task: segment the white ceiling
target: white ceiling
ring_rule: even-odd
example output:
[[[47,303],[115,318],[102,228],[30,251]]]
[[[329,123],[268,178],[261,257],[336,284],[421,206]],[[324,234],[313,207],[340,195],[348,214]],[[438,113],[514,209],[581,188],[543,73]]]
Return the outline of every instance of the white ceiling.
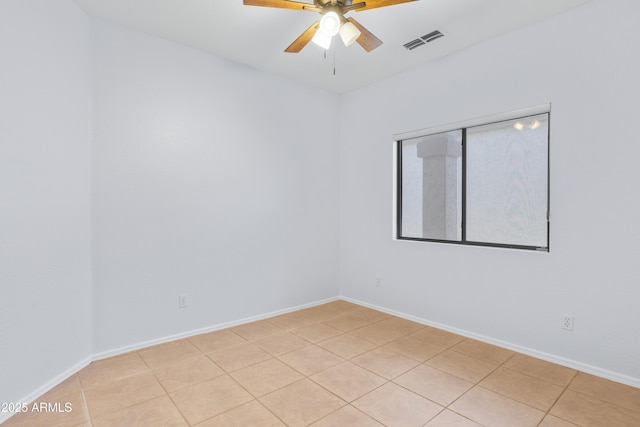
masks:
[[[242,0],[73,0],[87,13],[148,34],[179,42],[261,70],[273,73],[337,93],[349,91],[460,50],[479,42],[563,12],[590,0],[423,0],[349,14],[385,43],[377,49],[367,54],[357,43],[344,47],[338,37],[326,56],[320,47],[310,42],[299,54],[284,53],[284,49],[319,17],[318,13],[242,5]],[[405,50],[403,44],[434,30],[440,31],[446,36],[412,51]]]

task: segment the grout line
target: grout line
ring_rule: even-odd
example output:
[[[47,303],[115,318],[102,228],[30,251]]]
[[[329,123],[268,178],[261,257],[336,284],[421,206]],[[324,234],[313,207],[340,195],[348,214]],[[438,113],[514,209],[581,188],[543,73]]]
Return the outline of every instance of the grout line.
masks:
[[[576,371],[572,377],[571,380],[567,382],[562,391],[550,406],[545,413],[544,417],[542,418],[541,423],[549,415],[551,411],[566,392],[568,391],[571,384],[577,376],[579,373],[579,371]],[[570,421],[566,420],[564,420],[568,422]],[[563,418],[557,417],[561,419]]]
[[[258,399],[256,399],[256,403],[257,402],[277,419],[282,422],[282,424],[286,426],[286,424],[284,420],[282,419],[269,408]]]
[[[198,352],[193,357],[199,357],[203,356],[215,366],[220,369],[222,373],[211,378],[197,382],[173,391],[172,393],[224,376],[228,377],[237,385],[247,392],[254,399],[206,419],[213,418],[233,410],[252,401],[256,401],[280,421],[285,422],[279,417],[260,400],[265,396],[306,379],[347,404],[315,421],[325,418],[345,407],[349,406],[377,421],[374,417],[352,405],[357,400],[390,383],[391,383],[444,408],[430,419],[427,423],[447,409],[469,420],[469,418],[450,409],[452,405],[477,387],[487,390],[531,408],[544,412],[541,422],[546,418],[561,398],[570,388],[580,371],[576,370],[559,395],[545,412],[528,404],[501,393],[482,386],[482,382],[501,368],[556,386],[561,386],[505,365],[516,356],[523,353],[480,341],[485,344],[514,352],[500,363],[483,359],[455,348],[464,342],[475,339],[461,336],[462,340],[448,346],[425,340],[414,335],[420,331],[430,327],[408,319],[393,315],[373,320],[367,320],[368,323],[357,328],[345,331],[324,323],[337,319],[352,315],[359,307],[329,309],[325,315],[318,316],[321,320],[311,317],[313,322],[300,328],[286,329],[279,326],[268,318],[256,320],[256,322],[265,321],[280,330],[280,332],[250,339],[244,337],[233,330],[243,326],[231,326],[220,331],[226,330],[243,339],[245,342],[211,352],[205,353],[189,339],[194,337],[182,338],[156,345],[160,346],[183,340],[189,343]],[[469,382],[473,385],[446,406],[432,400],[395,382],[397,378],[422,365],[424,365]],[[377,376],[385,380],[381,384],[349,402],[310,377],[345,363],[349,363]],[[258,397],[252,393],[235,379],[231,374],[273,359],[278,361],[303,376],[301,379],[274,389]],[[496,366],[477,381],[471,381],[426,363],[450,350],[453,352],[489,364]],[[379,349],[383,349],[418,362],[417,365],[389,379],[364,366],[357,364],[354,360],[358,357]],[[300,371],[280,358],[311,346],[335,355],[341,360],[339,363],[308,375]],[[269,358],[232,370],[225,369],[210,357],[211,353],[230,350],[240,346],[249,344],[258,348],[267,354]],[[392,339],[382,343],[370,341],[352,334],[357,331],[377,325],[387,320],[396,318],[405,321],[415,323],[422,326],[415,330],[408,331],[401,326],[389,328],[391,335],[400,334]],[[401,352],[385,347],[390,343],[406,337],[410,337],[420,342],[443,348],[425,359],[416,359]],[[344,336],[366,342],[374,347],[349,357],[344,357],[322,346],[322,343]],[[286,333],[305,342],[303,346],[278,355],[269,352],[256,343],[282,333]],[[186,418],[156,374],[140,353],[152,347],[146,347],[111,357],[113,358],[135,354],[146,365],[146,370],[117,378],[111,382],[121,380],[143,374],[150,373],[185,421],[189,424]],[[295,330],[314,325],[320,325],[332,328],[340,332],[340,334],[315,342],[295,334]],[[92,426],[93,422],[84,391],[100,387],[85,389],[78,375],[83,402],[83,408],[88,422]],[[99,415],[100,417],[117,412],[163,396],[156,396],[146,400],[109,411]],[[313,307],[297,310],[301,312],[307,310],[322,309],[322,304]],[[176,361],[172,361],[161,366],[170,365]],[[279,315],[280,316],[295,313],[296,311]],[[387,333],[382,333],[382,337],[389,337]],[[455,334],[449,331],[439,330],[446,333]],[[562,366],[552,362],[547,362],[553,365]],[[610,406],[615,407],[616,405],[606,402]],[[207,332],[212,334],[218,331]]]
[[[78,378],[78,382],[80,385],[80,389],[82,397],[83,406],[83,410],[85,414],[85,417],[90,427],[93,427],[93,422],[88,406],[84,390],[80,381],[79,376]]]
[[[141,404],[148,402],[157,398],[161,397],[163,396],[155,396],[144,400],[133,403],[128,404],[124,406],[116,408],[92,417],[92,419],[101,417],[115,413],[132,407]],[[142,373],[137,373],[133,375],[121,378],[114,381],[119,381],[125,379],[135,377],[135,376],[144,374],[146,372],[140,372]],[[151,371],[148,372],[153,376],[154,381],[155,380],[165,393],[167,395],[166,391],[162,386],[162,385],[155,377]],[[93,389],[100,388],[100,386],[96,387],[91,388]],[[84,388],[83,390],[83,397],[84,395]]]
[[[187,425],[191,426],[191,424],[187,419],[183,412],[182,411],[171,396],[171,394],[167,392],[167,396],[169,400],[170,400],[174,407],[176,409]]]
[[[253,401],[258,401],[258,398],[254,395],[248,389],[229,374],[226,374],[235,384],[241,388],[252,397],[252,400],[241,404],[232,408],[230,408],[220,413],[206,419],[207,420],[214,418],[218,416],[229,412]],[[202,420],[197,423],[201,423],[205,421],[206,420]]]

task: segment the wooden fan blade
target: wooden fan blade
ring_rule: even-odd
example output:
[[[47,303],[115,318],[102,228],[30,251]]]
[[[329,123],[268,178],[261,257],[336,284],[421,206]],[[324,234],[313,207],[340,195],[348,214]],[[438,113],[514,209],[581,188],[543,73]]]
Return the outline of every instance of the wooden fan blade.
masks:
[[[355,10],[358,12],[371,9],[395,5],[410,2],[417,1],[415,0],[364,0],[366,4],[365,6]]]
[[[360,24],[356,20],[352,18],[348,18],[348,21],[355,25],[357,29],[362,33],[356,40],[367,52],[370,52],[378,47],[384,43],[374,35]]]
[[[317,31],[319,27],[319,22],[315,22],[296,39],[290,46],[285,49],[285,52],[290,53],[297,53],[301,51],[309,42],[313,37]]]
[[[306,6],[306,8],[313,7],[313,5],[311,4],[294,1],[286,0],[243,0],[244,5],[269,7],[289,9],[298,10],[304,10]]]

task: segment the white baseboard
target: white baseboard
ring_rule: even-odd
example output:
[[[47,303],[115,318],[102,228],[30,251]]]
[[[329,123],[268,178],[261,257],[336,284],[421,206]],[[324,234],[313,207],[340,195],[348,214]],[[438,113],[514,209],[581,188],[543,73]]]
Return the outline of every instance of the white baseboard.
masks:
[[[422,324],[458,334],[544,360],[634,387],[640,388],[640,379],[629,376],[558,356],[478,334],[385,308],[344,296],[340,296],[267,313],[185,332],[142,342],[94,354],[82,360],[23,398],[18,402],[32,402],[64,381],[92,362],[148,347],[201,334],[228,328],[292,312],[335,301],[340,299]],[[14,414],[8,413],[0,413],[0,424],[8,420]]]
[[[547,353],[508,342],[496,339],[428,320],[364,302],[359,300],[343,296],[340,299],[360,305],[389,314],[426,325],[491,344],[546,361],[570,368],[590,374],[634,387],[640,388],[640,379],[573,360]]]
[[[27,395],[22,399],[16,400],[16,402],[33,402],[46,393],[88,365],[92,362],[148,347],[180,339],[244,324],[320,305],[335,301],[340,297],[334,297],[280,310],[271,312],[238,320],[215,325],[168,336],[158,338],[94,354],[77,363],[57,376],[53,379]],[[6,421],[14,415],[13,413],[0,413],[0,424]]]
[[[324,304],[338,300],[339,296],[310,303],[288,308],[267,313],[220,324],[163,337],[134,344],[94,354],[91,361],[95,361],[119,355],[144,348],[186,338],[197,335],[216,331],[272,317],[297,311],[315,306]]]
[[[40,387],[21,399],[15,401],[17,402],[28,403],[35,401],[40,397],[88,365],[93,361],[92,357],[90,356],[75,364]],[[0,413],[0,425],[12,417],[15,413]]]

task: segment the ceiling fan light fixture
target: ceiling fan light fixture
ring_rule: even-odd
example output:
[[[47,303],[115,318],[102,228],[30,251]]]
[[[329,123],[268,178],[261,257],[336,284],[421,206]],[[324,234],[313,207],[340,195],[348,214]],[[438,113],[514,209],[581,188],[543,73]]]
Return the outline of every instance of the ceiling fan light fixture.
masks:
[[[332,40],[332,36],[330,36],[321,31],[317,31],[311,40],[312,42],[326,50],[330,48]]]
[[[349,12],[366,10],[418,1],[416,0],[355,0],[315,0],[311,2],[307,0],[243,0],[243,5],[287,9],[319,13],[321,16],[320,20],[315,22],[309,27],[284,50],[288,53],[298,53],[311,41],[327,50],[331,47],[333,37],[340,33],[342,39],[345,44],[349,45],[356,41],[366,52],[370,52],[382,45],[382,41],[353,18],[345,19],[344,15]]]
[[[516,122],[513,126],[516,130],[521,131],[525,129],[535,130],[542,126],[542,124],[539,120],[535,119],[531,122],[524,122],[520,121]]]
[[[323,15],[320,21],[320,31],[327,35],[331,37],[335,35],[339,32],[340,28],[341,21],[339,15],[333,11],[329,11]]]
[[[361,32],[354,24],[350,22],[345,22],[340,29],[340,35],[343,42],[345,46],[349,46],[361,36]]]

